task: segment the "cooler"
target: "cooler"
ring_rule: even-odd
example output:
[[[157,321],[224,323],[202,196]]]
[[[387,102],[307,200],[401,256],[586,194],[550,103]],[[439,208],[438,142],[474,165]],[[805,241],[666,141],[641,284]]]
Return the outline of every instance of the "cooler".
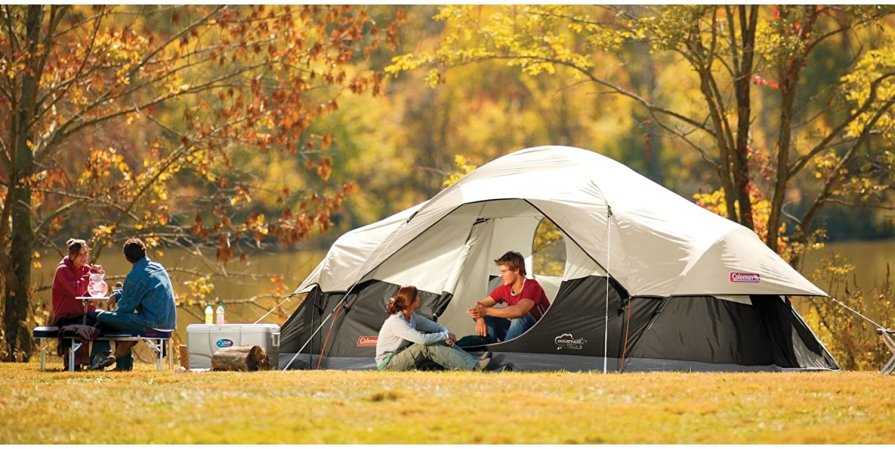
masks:
[[[190,369],[211,369],[211,355],[219,349],[234,346],[260,346],[267,353],[272,369],[277,369],[278,365],[280,340],[280,327],[275,324],[225,324],[221,325],[211,324],[189,324],[187,328],[187,347]]]

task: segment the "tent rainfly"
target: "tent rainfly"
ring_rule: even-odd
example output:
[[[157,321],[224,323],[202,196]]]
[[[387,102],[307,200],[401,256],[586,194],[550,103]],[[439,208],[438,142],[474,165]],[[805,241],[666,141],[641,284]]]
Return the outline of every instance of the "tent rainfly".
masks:
[[[516,370],[713,371],[839,370],[836,362],[793,307],[788,296],[828,296],[791,267],[747,228],[707,211],[611,159],[593,152],[569,147],[545,146],[516,151],[486,164],[427,201],[385,219],[340,236],[319,265],[295,291],[307,297],[281,329],[280,368],[293,369],[375,369],[374,357],[377,334],[387,315],[385,304],[401,285],[416,285],[424,302],[419,312],[442,323],[458,336],[474,334],[474,323],[464,312],[499,282],[494,260],[510,249],[524,254],[528,273],[542,284],[552,304],[541,320],[517,339],[486,345],[497,361],[513,363]],[[560,238],[549,248],[555,270],[541,274],[532,269],[541,253],[533,252],[533,240],[539,226],[548,221],[559,229]]]

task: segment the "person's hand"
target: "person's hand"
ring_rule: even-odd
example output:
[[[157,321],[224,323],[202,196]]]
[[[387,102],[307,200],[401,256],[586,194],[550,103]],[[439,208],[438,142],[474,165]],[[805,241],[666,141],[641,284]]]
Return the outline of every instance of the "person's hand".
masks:
[[[487,335],[487,327],[484,319],[482,318],[481,318],[476,320],[476,331],[479,336],[486,337]]]
[[[456,341],[454,338],[450,337],[444,340],[445,345],[450,346],[455,346],[453,345],[457,342]]]
[[[92,271],[97,273],[104,274],[104,270],[102,266],[98,264],[95,264],[91,266],[92,270]]]
[[[485,314],[485,307],[478,303],[468,310],[467,314],[474,319],[484,318]]]

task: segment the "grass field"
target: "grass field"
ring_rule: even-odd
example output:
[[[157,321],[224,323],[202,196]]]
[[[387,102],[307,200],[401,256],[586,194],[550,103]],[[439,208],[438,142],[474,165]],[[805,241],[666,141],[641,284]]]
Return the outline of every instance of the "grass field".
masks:
[[[398,373],[330,371],[292,372],[156,372],[151,365],[139,364],[132,373],[71,373],[56,371],[40,372],[36,363],[0,365],[0,443],[526,443],[895,443],[895,380],[873,372],[724,374],[686,373],[478,373],[420,372]]]

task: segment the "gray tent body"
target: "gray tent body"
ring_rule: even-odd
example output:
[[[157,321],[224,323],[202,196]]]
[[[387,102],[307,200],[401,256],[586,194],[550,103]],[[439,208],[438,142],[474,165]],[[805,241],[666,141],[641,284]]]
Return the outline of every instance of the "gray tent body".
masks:
[[[281,330],[280,366],[292,369],[374,369],[375,339],[387,315],[385,304],[401,285],[415,285],[421,290],[423,314],[443,324],[458,336],[474,334],[474,324],[464,311],[491,291],[498,281],[493,260],[510,249],[525,255],[528,272],[543,285],[552,305],[538,323],[517,339],[472,349],[492,351],[499,362],[512,362],[517,370],[598,370],[629,371],[668,370],[706,371],[835,370],[839,366],[794,309],[788,295],[827,296],[766,247],[751,231],[709,212],[610,159],[588,151],[565,147],[537,147],[510,154],[483,166],[428,201],[373,224],[351,231],[337,240],[325,258],[296,291],[308,296]],[[561,277],[532,273],[532,243],[538,226],[545,218],[556,224],[562,235],[559,251],[564,265]]]

